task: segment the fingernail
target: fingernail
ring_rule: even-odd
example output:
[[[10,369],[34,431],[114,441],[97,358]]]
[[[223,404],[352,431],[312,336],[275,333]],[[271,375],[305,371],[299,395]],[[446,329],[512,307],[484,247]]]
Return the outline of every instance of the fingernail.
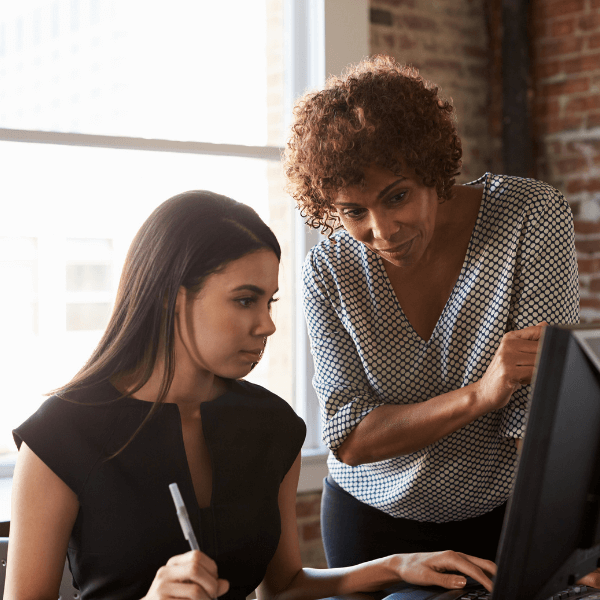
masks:
[[[462,578],[458,578],[460,579],[457,579],[457,585],[461,587],[465,586],[466,584],[466,579]]]

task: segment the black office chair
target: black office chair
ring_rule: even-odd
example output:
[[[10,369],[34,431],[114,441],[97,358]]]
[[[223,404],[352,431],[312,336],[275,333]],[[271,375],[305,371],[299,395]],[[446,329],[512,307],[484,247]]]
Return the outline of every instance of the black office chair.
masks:
[[[80,597],[79,591],[74,588],[72,584],[72,577],[67,563],[65,563],[60,587],[58,600],[78,600]],[[5,537],[0,537],[0,600],[3,598],[4,587],[6,574],[8,543],[9,539]]]

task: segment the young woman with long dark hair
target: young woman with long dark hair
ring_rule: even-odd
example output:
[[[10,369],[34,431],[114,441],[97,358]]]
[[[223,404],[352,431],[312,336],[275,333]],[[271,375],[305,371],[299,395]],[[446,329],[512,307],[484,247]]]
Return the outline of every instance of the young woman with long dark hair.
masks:
[[[276,331],[270,312],[278,289],[279,245],[274,235],[251,208],[223,196],[197,191],[177,195],[159,206],[140,229],[129,250],[112,316],[102,340],[83,369],[13,433],[20,450],[14,477],[11,527],[5,600],[56,599],[66,554],[83,600],[107,599],[226,598],[242,600],[257,587],[259,598],[316,598],[379,589],[400,581],[460,588],[465,577],[443,571],[459,571],[489,585],[494,563],[451,552],[394,556],[345,569],[327,570],[301,569],[294,505],[306,426],[285,401],[263,388],[242,380],[260,359],[268,337]],[[188,551],[167,486],[177,482],[202,550]]]

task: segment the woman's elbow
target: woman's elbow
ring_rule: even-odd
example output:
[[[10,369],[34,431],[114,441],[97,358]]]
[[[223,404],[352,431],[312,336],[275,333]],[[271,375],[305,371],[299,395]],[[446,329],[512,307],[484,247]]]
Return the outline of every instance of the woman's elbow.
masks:
[[[361,450],[360,445],[355,444],[350,438],[347,438],[337,450],[337,458],[343,463],[349,466],[355,467],[368,462],[359,450]]]

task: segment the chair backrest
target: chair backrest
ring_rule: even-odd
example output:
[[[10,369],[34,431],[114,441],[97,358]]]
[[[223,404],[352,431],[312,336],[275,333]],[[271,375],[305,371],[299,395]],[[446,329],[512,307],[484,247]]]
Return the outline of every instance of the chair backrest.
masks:
[[[67,562],[65,562],[59,593],[58,600],[77,600],[81,597],[79,591],[74,588],[72,584],[72,577]],[[0,538],[0,600],[3,598],[6,570],[8,546],[8,538]]]

